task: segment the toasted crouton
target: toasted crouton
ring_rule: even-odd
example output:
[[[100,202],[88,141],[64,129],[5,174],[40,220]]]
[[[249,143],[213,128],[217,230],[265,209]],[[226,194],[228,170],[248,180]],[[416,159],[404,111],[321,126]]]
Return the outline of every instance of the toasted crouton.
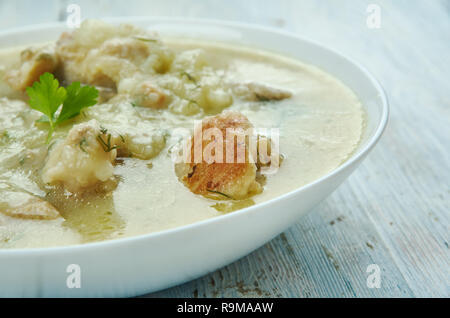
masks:
[[[219,115],[204,119],[202,123],[202,129],[194,133],[191,151],[191,156],[192,162],[177,164],[176,171],[179,178],[193,193],[216,199],[244,199],[249,197],[262,191],[262,187],[256,180],[256,176],[257,168],[255,163],[250,160],[250,154],[248,150],[249,130],[252,126],[246,117],[239,113],[235,112],[226,112]],[[209,158],[205,158],[204,153],[200,162],[195,157],[195,138],[202,138],[207,130],[211,128],[221,132],[223,137],[222,143],[215,139],[202,141],[202,149],[204,150],[217,145],[222,145],[222,160],[219,159],[215,150],[210,153],[217,158],[212,164]],[[227,138],[227,129],[233,129],[238,140],[236,143],[234,138]],[[227,156],[227,149],[233,151],[232,156]],[[243,157],[239,158],[240,150]]]

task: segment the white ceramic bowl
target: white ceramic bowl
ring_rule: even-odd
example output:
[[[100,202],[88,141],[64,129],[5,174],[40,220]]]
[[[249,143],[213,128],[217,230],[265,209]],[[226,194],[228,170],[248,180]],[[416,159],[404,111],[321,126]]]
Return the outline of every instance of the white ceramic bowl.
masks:
[[[152,292],[188,281],[215,270],[244,256],[273,238],[297,221],[301,216],[326,197],[358,166],[379,139],[387,123],[388,115],[388,104],[382,88],[369,72],[351,60],[323,46],[288,33],[257,26],[227,22],[165,18],[128,18],[124,19],[109,19],[110,22],[128,22],[147,28],[159,30],[162,35],[180,35],[193,38],[220,40],[279,52],[318,66],[340,79],[358,95],[368,114],[367,128],[362,142],[355,154],[339,168],[308,185],[269,201],[232,213],[193,224],[165,231],[134,237],[96,243],[64,247],[33,249],[0,250],[0,296],[59,297],[133,296]],[[64,24],[49,24],[0,32],[0,47],[5,47],[54,40],[66,29]],[[68,277],[67,268],[69,264],[78,264],[81,269],[81,288],[68,288],[66,282]]]

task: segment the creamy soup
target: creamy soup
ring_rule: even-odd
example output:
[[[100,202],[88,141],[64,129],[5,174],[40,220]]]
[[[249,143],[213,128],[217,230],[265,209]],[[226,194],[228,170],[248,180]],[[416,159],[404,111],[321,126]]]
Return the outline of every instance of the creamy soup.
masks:
[[[0,248],[26,248],[77,244],[133,236],[173,228],[229,213],[276,197],[310,183],[341,165],[356,150],[364,129],[364,111],[356,95],[337,79],[315,67],[290,58],[252,48],[183,39],[160,39],[157,35],[129,26],[112,26],[96,21],[87,21],[74,33],[63,34],[57,42],[0,51]],[[279,164],[274,173],[262,175],[260,162],[244,164],[224,163],[182,164],[178,170],[173,158],[188,135],[193,136],[194,122],[205,118],[210,126],[222,129],[229,123],[257,128],[277,128],[279,132],[278,146]],[[52,73],[63,87],[75,82],[98,89],[99,95],[95,105],[81,109],[79,113],[58,124],[49,139],[50,124],[43,119],[42,112],[31,108],[26,88],[39,81],[43,73]],[[64,112],[60,107],[55,114],[60,116]],[[275,135],[265,139],[270,143]]]

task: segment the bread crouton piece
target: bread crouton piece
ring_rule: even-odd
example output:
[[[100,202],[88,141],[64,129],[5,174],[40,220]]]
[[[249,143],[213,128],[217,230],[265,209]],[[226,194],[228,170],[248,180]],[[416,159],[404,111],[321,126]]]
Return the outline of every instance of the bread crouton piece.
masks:
[[[210,129],[221,132],[223,138],[222,142],[215,139],[201,141],[203,150],[210,148],[218,143],[222,145],[222,160],[217,160],[213,162],[204,156],[205,152],[203,152],[203,157],[201,162],[196,162],[195,153],[195,142],[191,143],[191,162],[177,164],[176,168],[176,172],[179,178],[193,193],[220,200],[227,199],[231,199],[238,200],[247,198],[262,191],[261,185],[257,182],[256,178],[257,168],[255,163],[250,160],[250,155],[248,147],[249,136],[246,136],[252,128],[251,124],[245,116],[237,112],[225,112],[219,115],[207,118],[202,121],[202,129],[194,133],[193,139],[200,138]],[[232,129],[236,138],[227,138],[227,129]],[[227,148],[233,150],[232,155],[227,158]],[[218,154],[214,151],[210,151],[213,156]]]

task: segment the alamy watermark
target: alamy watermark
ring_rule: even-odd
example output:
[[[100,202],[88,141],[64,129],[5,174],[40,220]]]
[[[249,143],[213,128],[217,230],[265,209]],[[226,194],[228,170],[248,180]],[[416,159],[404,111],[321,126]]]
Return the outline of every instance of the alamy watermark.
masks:
[[[81,269],[80,265],[76,264],[71,264],[67,266],[66,271],[69,274],[66,280],[66,284],[67,288],[72,289],[77,289],[81,288]]]
[[[381,280],[380,267],[376,264],[370,264],[367,268],[365,272],[369,274],[367,278],[366,283],[367,287],[371,289],[376,288],[378,289],[381,288]]]
[[[366,21],[366,24],[369,29],[377,29],[381,28],[381,7],[377,4],[373,4],[373,3],[368,5],[366,11],[368,14]]]
[[[81,7],[77,4],[69,4],[67,7],[66,11],[68,15],[66,20],[66,24],[68,28],[72,29],[77,28],[79,28],[81,24]]]

